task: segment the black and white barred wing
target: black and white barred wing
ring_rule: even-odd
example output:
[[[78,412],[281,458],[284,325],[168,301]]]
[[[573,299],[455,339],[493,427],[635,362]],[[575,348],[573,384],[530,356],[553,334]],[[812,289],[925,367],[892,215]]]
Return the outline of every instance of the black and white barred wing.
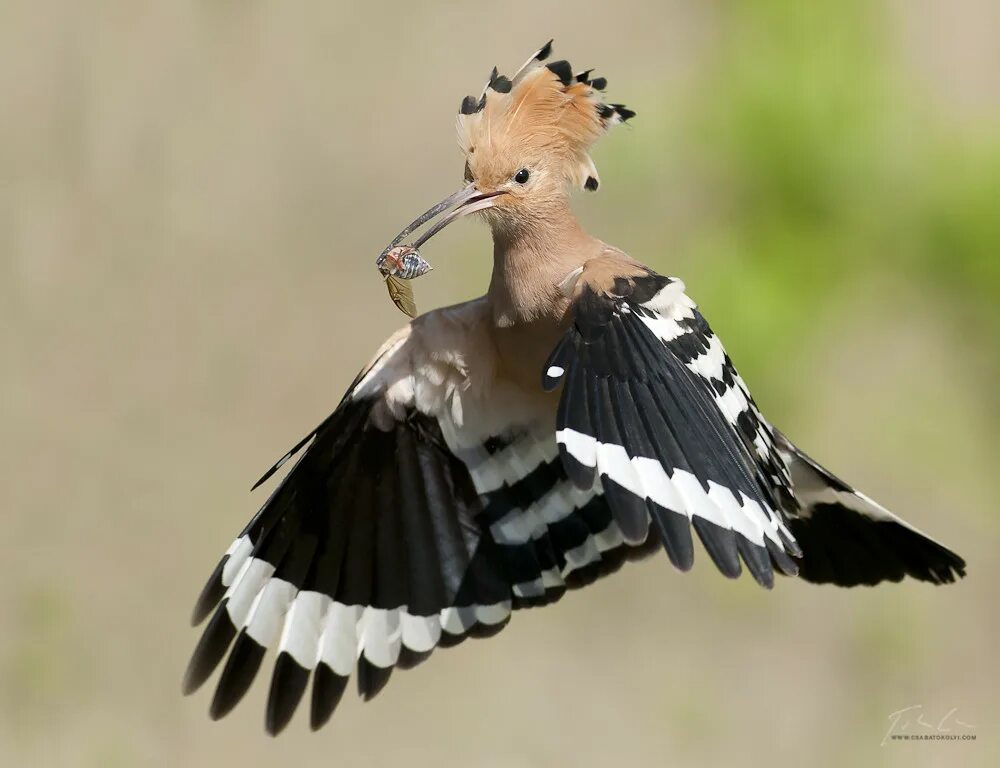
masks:
[[[476,519],[483,509],[467,468],[445,442],[438,419],[427,412],[442,408],[440,400],[448,388],[447,371],[412,374],[406,337],[391,340],[364,376],[359,377],[333,415],[283,458],[269,474],[303,448],[302,456],[230,548],[207,583],[194,611],[195,624],[212,614],[187,670],[185,690],[194,691],[225,660],[211,707],[212,717],[222,717],[240,700],[252,683],[267,649],[278,651],[267,706],[266,728],[274,734],[287,724],[312,678],[311,724],[317,728],[331,716],[355,667],[360,695],[368,699],[383,687],[395,666],[408,667],[422,660],[438,645],[451,645],[467,636],[492,634],[505,624],[511,611],[511,587]],[[419,399],[424,412],[413,407]]]
[[[228,713],[249,689],[268,649],[276,651],[265,724],[273,734],[288,722],[312,680],[310,724],[316,729],[329,718],[354,673],[362,696],[368,699],[380,691],[395,667],[410,667],[426,658],[434,648],[495,633],[507,623],[513,609],[546,604],[649,552],[649,547],[628,545],[597,485],[581,489],[568,478],[558,455],[552,399],[492,385],[478,392],[477,382],[492,382],[485,321],[476,303],[422,316],[409,331],[390,341],[370,368],[355,382],[334,414],[276,464],[275,470],[301,451],[301,457],[219,563],[197,604],[195,623],[212,615],[192,658],[184,688],[193,691],[222,666],[210,712],[214,718]]]
[[[577,280],[572,325],[549,359],[542,381],[547,390],[563,384],[557,419],[557,438],[563,463],[571,479],[586,488],[597,478],[627,542],[645,539],[651,521],[672,563],[682,571],[691,568],[694,556],[691,526],[723,574],[733,578],[741,573],[741,558],[759,584],[773,586],[773,564],[788,575],[796,573],[796,564],[789,556],[802,554],[785,523],[778,497],[787,493],[787,473],[774,451],[770,429],[761,418],[723,349],[677,281],[638,268],[626,277],[605,274],[622,264],[590,262]]]

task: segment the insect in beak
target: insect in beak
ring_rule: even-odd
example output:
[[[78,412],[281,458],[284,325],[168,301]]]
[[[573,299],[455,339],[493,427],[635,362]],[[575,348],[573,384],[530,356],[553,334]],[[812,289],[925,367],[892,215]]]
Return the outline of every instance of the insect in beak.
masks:
[[[391,276],[405,280],[410,280],[425,274],[433,268],[420,254],[415,247],[406,245],[392,247],[377,258],[376,265],[381,273],[385,276]]]
[[[419,253],[418,248],[453,221],[466,215],[492,207],[494,198],[503,192],[480,193],[473,182],[433,206],[403,229],[380,254],[375,264],[386,281],[390,297],[400,310],[412,317],[416,316],[416,308],[411,287],[402,281],[419,277],[433,268]],[[403,239],[428,222],[438,216],[442,216],[411,245],[400,245]]]
[[[375,264],[385,279],[390,298],[399,309],[412,318],[417,314],[414,296],[408,281],[427,273],[432,267],[413,246],[402,245],[391,248],[379,256]]]

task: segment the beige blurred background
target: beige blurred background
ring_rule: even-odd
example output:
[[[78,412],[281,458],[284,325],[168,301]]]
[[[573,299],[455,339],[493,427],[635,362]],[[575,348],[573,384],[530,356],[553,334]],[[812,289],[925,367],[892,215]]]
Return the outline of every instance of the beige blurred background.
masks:
[[[1000,7],[992,0],[682,2],[324,3],[185,0],[158,3],[0,2],[0,458],[3,547],[0,584],[0,764],[5,766],[732,765],[1000,765],[997,583],[1000,348]],[[947,589],[912,583],[846,591],[783,579],[772,593],[721,578],[703,556],[684,578],[661,557],[635,566],[544,611],[521,613],[499,637],[442,652],[417,670],[398,674],[374,703],[346,697],[329,728],[311,735],[301,714],[278,740],[264,736],[262,682],[225,721],[208,721],[209,691],[182,698],[180,676],[199,633],[188,626],[189,609],[211,567],[260,502],[246,491],[263,469],[331,410],[358,368],[403,318],[389,303],[371,262],[392,233],[462,180],[452,124],[460,98],[479,88],[494,63],[509,71],[552,35],[559,55],[609,76],[611,98],[635,108],[639,117],[596,150],[602,191],[577,203],[591,230],[662,271],[684,277],[772,420],[831,468],[967,557],[970,577]],[[426,254],[438,269],[415,285],[422,310],[468,298],[484,290],[491,253],[485,228],[468,222],[439,237]],[[938,718],[953,708],[977,733],[976,743],[881,743],[891,712],[917,703]]]

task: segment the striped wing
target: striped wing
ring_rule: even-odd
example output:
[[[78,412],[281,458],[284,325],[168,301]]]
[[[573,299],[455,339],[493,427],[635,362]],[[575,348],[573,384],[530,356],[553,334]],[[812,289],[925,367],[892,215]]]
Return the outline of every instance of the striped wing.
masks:
[[[312,725],[317,728],[331,715],[357,662],[359,692],[368,699],[382,688],[395,665],[412,666],[439,643],[446,644],[467,634],[487,634],[501,627],[510,615],[510,588],[501,578],[475,523],[481,505],[465,469],[445,447],[433,420],[415,415],[385,431],[368,425],[369,404],[348,402],[314,436],[309,448],[224,556],[197,603],[195,621],[214,611],[193,656],[184,687],[197,688],[228,654],[210,710],[213,717],[225,715],[247,691],[269,647],[278,649],[267,710],[267,729],[276,733],[289,721],[313,672]]]
[[[798,570],[790,556],[801,553],[782,516],[782,499],[791,499],[787,469],[775,450],[773,430],[761,417],[721,344],[685,293],[682,282],[641,269],[596,289],[586,268],[580,276],[572,309],[573,323],[547,363],[542,383],[548,390],[563,385],[557,420],[557,437],[565,470],[580,487],[588,487],[597,477],[626,541],[642,541],[652,521],[672,563],[684,571],[693,565],[692,526],[721,572],[735,578],[741,571],[741,558],[757,581],[769,588],[773,583],[773,565],[791,575]]]
[[[301,457],[219,562],[196,605],[195,623],[210,617],[187,671],[185,690],[194,691],[222,666],[210,712],[220,718],[238,704],[259,671],[267,648],[277,651],[267,706],[266,727],[275,734],[288,723],[312,680],[310,722],[315,729],[328,720],[355,670],[359,692],[366,700],[380,691],[395,667],[412,667],[438,647],[496,633],[506,624],[513,609],[545,604],[647,552],[649,548],[627,546],[597,483],[584,488],[569,480],[557,454],[553,410],[536,414],[509,392],[505,409],[496,405],[503,393],[491,389],[488,403],[480,402],[461,369],[430,361],[417,333],[391,340],[374,364],[355,383],[335,413],[288,453],[262,480],[301,451]],[[476,326],[463,320],[426,331],[442,347],[449,346],[448,332]],[[466,347],[483,349],[481,339],[465,338]],[[425,329],[434,319],[434,312],[419,319]]]

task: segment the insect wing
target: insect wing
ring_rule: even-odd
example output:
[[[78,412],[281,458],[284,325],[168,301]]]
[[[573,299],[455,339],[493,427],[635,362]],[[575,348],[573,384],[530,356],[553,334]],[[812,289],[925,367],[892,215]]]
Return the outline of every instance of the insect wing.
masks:
[[[389,274],[386,279],[386,285],[391,299],[398,309],[410,317],[415,318],[417,314],[417,310],[413,292],[409,284]]]

